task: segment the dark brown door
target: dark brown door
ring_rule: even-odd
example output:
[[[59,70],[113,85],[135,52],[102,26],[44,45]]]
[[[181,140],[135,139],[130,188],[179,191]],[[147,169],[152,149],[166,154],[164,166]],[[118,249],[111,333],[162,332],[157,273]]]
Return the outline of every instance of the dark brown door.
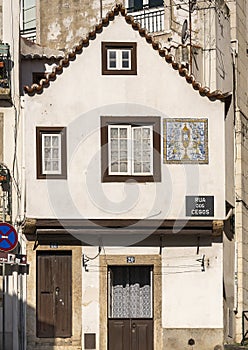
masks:
[[[50,254],[46,252],[39,252],[37,255],[37,336],[46,338],[63,337],[70,337],[72,334],[72,301],[71,297],[72,291],[72,259],[71,252],[61,252]]]
[[[135,266],[131,267],[123,266],[113,266],[109,268],[109,282],[108,301],[109,307],[108,330],[108,350],[153,350],[153,333],[152,286],[152,266]]]

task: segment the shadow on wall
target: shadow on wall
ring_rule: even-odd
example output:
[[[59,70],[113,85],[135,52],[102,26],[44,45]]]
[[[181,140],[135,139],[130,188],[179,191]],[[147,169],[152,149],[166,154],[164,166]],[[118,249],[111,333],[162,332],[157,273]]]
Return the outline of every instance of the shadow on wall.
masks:
[[[1,262],[0,267],[0,283],[1,287],[0,292],[0,350],[25,350],[25,341],[26,325],[25,317],[26,313],[25,286],[25,282],[28,271],[28,266],[11,263],[5,263]]]

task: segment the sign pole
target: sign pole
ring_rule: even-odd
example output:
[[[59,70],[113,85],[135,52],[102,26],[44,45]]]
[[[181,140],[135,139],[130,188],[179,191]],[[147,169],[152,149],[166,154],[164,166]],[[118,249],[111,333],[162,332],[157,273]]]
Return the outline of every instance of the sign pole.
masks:
[[[2,349],[5,349],[5,262],[3,262],[2,265],[2,302]],[[2,195],[3,203],[3,222],[5,222],[5,216],[6,218],[5,211],[5,204],[6,206],[5,199],[5,194],[3,191]]]
[[[2,285],[3,293],[2,304],[3,302],[2,309],[2,349],[5,349],[5,262],[3,262],[2,269],[2,279],[3,277]]]

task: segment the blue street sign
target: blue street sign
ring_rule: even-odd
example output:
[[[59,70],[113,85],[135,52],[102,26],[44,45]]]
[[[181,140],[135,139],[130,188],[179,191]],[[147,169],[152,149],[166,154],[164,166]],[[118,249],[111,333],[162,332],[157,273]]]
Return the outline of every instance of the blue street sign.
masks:
[[[0,251],[5,251],[5,252],[13,250],[16,246],[18,242],[18,235],[14,227],[7,223],[0,223]]]

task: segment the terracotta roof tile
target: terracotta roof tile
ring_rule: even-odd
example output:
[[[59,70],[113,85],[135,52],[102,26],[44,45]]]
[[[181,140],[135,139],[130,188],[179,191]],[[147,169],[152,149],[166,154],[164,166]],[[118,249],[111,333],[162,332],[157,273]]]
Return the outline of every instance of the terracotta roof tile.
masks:
[[[194,76],[183,66],[179,63],[175,61],[174,56],[170,53],[170,49],[163,48],[159,42],[155,41],[153,37],[148,33],[146,29],[142,28],[138,22],[135,22],[133,17],[127,14],[126,9],[121,4],[117,4],[111,11],[107,13],[106,17],[89,32],[87,36],[81,39],[78,45],[74,46],[72,50],[66,54],[64,58],[60,60],[59,65],[54,67],[52,73],[47,73],[46,78],[41,80],[39,84],[33,84],[30,86],[24,86],[24,91],[30,95],[34,95],[36,93],[41,93],[45,87],[49,86],[50,81],[56,79],[56,75],[61,73],[63,71],[63,67],[69,66],[71,60],[75,59],[76,55],[81,53],[83,48],[88,46],[90,41],[95,39],[97,35],[101,33],[104,29],[114,18],[116,16],[120,14],[124,17],[127,23],[132,26],[133,29],[139,32],[140,36],[144,37],[148,44],[151,44],[154,50],[157,50],[160,56],[165,58],[166,62],[171,65],[173,69],[177,70],[180,76],[185,78],[188,83],[192,85],[194,89],[198,91],[201,96],[207,96],[212,101],[218,100],[225,101],[226,98],[230,96],[231,92],[224,93],[218,90],[211,92],[208,87],[202,86],[200,82],[196,81]]]
[[[58,60],[63,58],[65,56],[64,52],[58,50],[54,50],[47,47],[44,47],[29,40],[25,38],[21,37],[20,42],[20,47],[21,55],[22,59],[41,59],[45,58],[50,59],[54,59]]]

